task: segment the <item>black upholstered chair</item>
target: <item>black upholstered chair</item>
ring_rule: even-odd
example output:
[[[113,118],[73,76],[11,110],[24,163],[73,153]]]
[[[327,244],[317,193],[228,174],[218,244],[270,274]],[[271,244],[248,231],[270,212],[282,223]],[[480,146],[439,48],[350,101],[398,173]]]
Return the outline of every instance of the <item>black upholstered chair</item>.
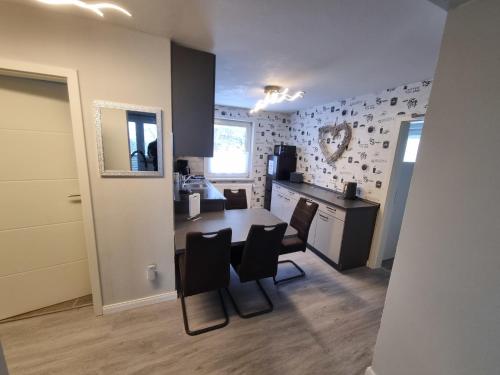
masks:
[[[280,255],[282,255],[300,251],[305,252],[306,250],[306,245],[310,227],[319,205],[304,198],[300,198],[296,206],[290,221],[290,226],[296,229],[298,233],[298,236],[283,239],[280,250]],[[303,277],[305,276],[305,272],[292,260],[284,260],[278,262],[279,264],[286,263],[290,263],[298,269],[299,273],[298,275],[278,280],[274,277],[273,279],[275,284]]]
[[[230,291],[226,289],[237,313],[243,318],[249,318],[269,312],[273,311],[273,306],[272,302],[259,281],[261,279],[275,276],[277,272],[277,266],[280,246],[284,236],[287,226],[286,222],[271,226],[257,225],[251,226],[246,242],[243,248],[233,248],[231,255],[231,263],[241,282],[255,281],[260,290],[264,296],[269,306],[266,309],[246,314],[242,313]]]
[[[225,207],[227,210],[238,209],[244,209],[248,208],[246,194],[246,189],[231,190],[233,189],[224,189],[224,196],[226,199]]]
[[[230,262],[231,240],[232,230],[229,228],[210,233],[191,232],[186,235],[186,251],[179,256],[180,294],[185,331],[189,335],[196,335],[224,327],[229,323],[229,319],[221,290],[229,286],[230,278]],[[185,297],[216,290],[218,291],[219,296],[225,318],[224,322],[219,324],[194,331],[190,331],[187,315]]]

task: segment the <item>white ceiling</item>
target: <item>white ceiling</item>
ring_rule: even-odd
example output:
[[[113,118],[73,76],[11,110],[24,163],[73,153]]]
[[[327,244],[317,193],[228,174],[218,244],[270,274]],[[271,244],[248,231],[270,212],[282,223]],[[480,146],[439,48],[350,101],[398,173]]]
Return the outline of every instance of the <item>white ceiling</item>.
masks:
[[[263,86],[270,84],[288,87],[292,90],[303,90],[307,93],[303,99],[274,106],[270,110],[290,111],[326,103],[338,99],[371,92],[433,77],[446,15],[444,10],[426,0],[106,0],[124,6],[134,15],[131,19],[120,14],[106,13],[105,21],[150,33],[169,37],[182,44],[215,53],[217,57],[216,86],[216,103],[250,108],[263,94]],[[100,19],[84,10],[70,7],[58,7],[56,10]],[[57,8],[39,4],[34,0],[16,0],[29,4],[40,6],[49,11]]]

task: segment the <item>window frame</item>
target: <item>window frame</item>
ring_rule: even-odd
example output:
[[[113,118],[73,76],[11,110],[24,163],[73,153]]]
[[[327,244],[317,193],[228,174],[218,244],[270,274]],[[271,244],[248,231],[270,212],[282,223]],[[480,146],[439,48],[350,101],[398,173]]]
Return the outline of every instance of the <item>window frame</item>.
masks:
[[[422,119],[416,119],[409,121],[408,130],[408,134],[407,134],[404,148],[402,156],[402,162],[405,163],[409,163],[413,164],[415,163],[418,156],[418,152],[420,147],[420,143],[424,126],[425,122],[425,118],[420,118]],[[419,135],[419,145],[417,146],[417,150],[415,155],[415,159],[409,160],[408,161],[407,156],[411,156],[408,153],[408,148],[413,129],[412,130],[412,125],[417,125],[418,123],[419,127],[418,125]]]
[[[234,126],[246,127],[248,136],[246,142],[246,146],[249,153],[247,169],[249,173],[243,174],[230,173],[218,174],[209,172],[209,157],[204,157],[204,169],[205,177],[211,180],[249,180],[253,179],[253,165],[254,143],[254,121],[237,120],[221,118],[214,118],[214,134],[216,125]],[[215,135],[214,137],[214,144],[215,142]]]

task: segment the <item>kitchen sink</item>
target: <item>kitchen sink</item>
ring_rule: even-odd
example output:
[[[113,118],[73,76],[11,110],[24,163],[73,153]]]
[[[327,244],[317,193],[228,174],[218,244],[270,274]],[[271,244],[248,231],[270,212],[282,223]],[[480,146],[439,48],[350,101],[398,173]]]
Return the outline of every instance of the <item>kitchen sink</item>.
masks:
[[[194,189],[204,189],[208,188],[208,185],[206,183],[194,182],[188,182],[183,185],[187,188]]]

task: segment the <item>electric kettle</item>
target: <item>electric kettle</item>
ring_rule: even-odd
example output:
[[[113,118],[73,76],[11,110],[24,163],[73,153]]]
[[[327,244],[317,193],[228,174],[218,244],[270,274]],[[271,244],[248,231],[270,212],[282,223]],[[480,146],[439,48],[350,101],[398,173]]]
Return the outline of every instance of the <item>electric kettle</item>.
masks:
[[[355,182],[346,182],[348,183],[344,184],[343,194],[343,198],[347,200],[352,200],[356,199],[357,187],[357,183]]]

